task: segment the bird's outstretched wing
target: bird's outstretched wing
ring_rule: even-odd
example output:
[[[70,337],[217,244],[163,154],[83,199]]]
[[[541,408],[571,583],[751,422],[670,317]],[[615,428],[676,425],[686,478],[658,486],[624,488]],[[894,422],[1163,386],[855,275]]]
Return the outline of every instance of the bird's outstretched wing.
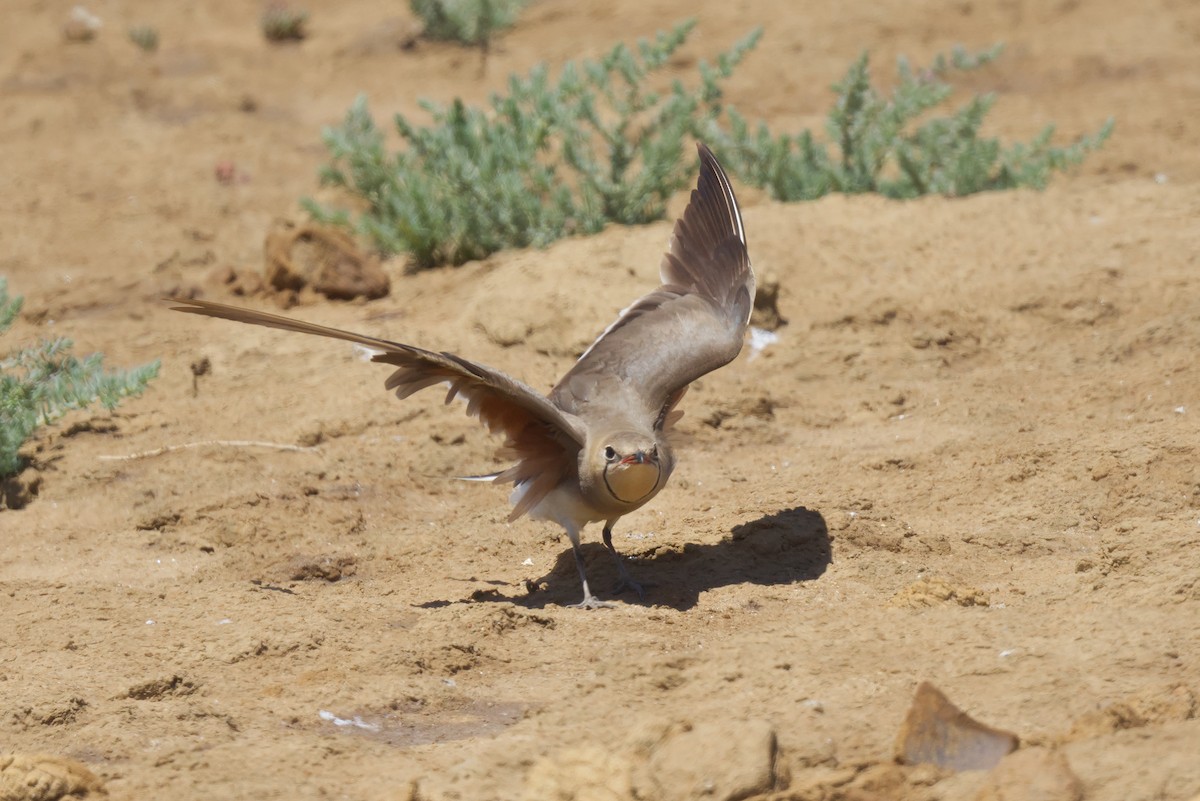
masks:
[[[574,413],[600,414],[633,412],[648,421],[664,421],[690,382],[732,361],[741,350],[755,295],[755,280],[749,259],[742,220],[729,179],[708,147],[699,143],[700,175],[683,216],[677,221],[660,269],[662,286],[636,301],[600,336],[549,394],[557,406]]]
[[[519,463],[496,475],[496,480],[520,483],[533,480],[534,486],[522,497],[531,501],[512,510],[514,519],[527,511],[563,478],[576,469],[577,453],[586,441],[586,431],[580,419],[555,407],[547,398],[522,382],[503,373],[447,352],[437,353],[412,346],[259,311],[202,300],[170,298],[173,310],[358,343],[377,352],[371,360],[398,367],[384,384],[402,398],[442,382],[449,386],[446,403],[461,395],[467,402],[467,414],[478,417],[493,433],[503,432],[507,438],[503,453]]]

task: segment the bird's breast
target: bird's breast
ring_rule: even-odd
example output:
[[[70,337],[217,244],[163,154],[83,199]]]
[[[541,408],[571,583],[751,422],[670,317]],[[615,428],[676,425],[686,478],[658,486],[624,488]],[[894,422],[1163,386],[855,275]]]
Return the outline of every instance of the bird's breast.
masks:
[[[659,484],[661,475],[660,465],[650,462],[625,465],[606,471],[605,480],[609,490],[617,500],[627,503],[638,503],[648,499]]]

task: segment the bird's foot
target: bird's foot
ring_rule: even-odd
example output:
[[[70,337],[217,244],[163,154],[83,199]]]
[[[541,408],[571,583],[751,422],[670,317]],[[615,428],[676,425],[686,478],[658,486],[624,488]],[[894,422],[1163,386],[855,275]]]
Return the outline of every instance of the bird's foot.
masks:
[[[589,593],[585,596],[581,602],[575,604],[571,604],[566,608],[583,609],[594,609],[613,608],[613,604],[602,601]]]
[[[628,575],[622,577],[617,581],[612,590],[613,594],[619,594],[627,590],[632,590],[638,597],[639,601],[645,601],[645,585],[632,579]]]

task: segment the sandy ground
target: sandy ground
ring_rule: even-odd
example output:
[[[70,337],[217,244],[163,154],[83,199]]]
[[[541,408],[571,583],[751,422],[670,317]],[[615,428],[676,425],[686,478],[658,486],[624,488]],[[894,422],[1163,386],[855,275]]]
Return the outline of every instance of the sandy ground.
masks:
[[[61,41],[69,2],[9,0],[0,34],[0,270],[27,306],[8,342],[63,334],[121,366],[162,358],[162,377],[114,415],[74,414],[30,443],[41,494],[23,510],[0,512],[0,753],[51,754],[85,765],[112,798],[592,799],[738,797],[729,769],[766,771],[750,794],[779,799],[973,799],[987,776],[893,765],[893,742],[917,683],[929,679],[974,716],[1063,756],[1080,783],[1061,798],[1188,800],[1200,792],[1200,260],[1200,5],[1183,1],[813,3],[537,0],[481,70],[478,55],[446,44],[397,48],[412,23],[400,1],[311,2],[313,36],[295,47],[262,42],[256,3],[93,2],[105,28],[90,45]],[[579,594],[567,540],[546,523],[508,522],[504,490],[447,479],[494,468],[494,440],[433,393],[398,402],[381,388],[387,372],[338,343],[173,314],[157,298],[174,290],[232,299],[210,276],[216,268],[257,269],[271,220],[296,217],[325,154],[318,135],[363,91],[379,116],[415,111],[418,97],[479,99],[542,59],[553,64],[661,29],[692,13],[700,25],[674,69],[682,77],[757,24],[768,34],[728,87],[731,103],[780,127],[817,126],[844,68],[865,47],[885,74],[899,52],[921,60],[952,45],[1008,42],[1007,55],[966,85],[1000,94],[989,130],[1026,139],[1051,120],[1071,137],[1117,118],[1110,145],[1047,190],[899,203],[864,196],[782,206],[740,186],[753,262],[781,283],[779,342],[703,380],[687,398],[672,486],[619,526],[615,539],[650,592],[594,614],[562,607]],[[668,222],[413,276],[392,262],[393,294],[373,303],[310,303],[291,312],[316,321],[464,354],[547,388],[626,302],[653,287]],[[118,462],[99,458],[215,439],[318,446],[309,452],[211,445]],[[594,531],[585,549],[602,596],[615,576]],[[124,36],[131,24],[156,25],[163,47],[147,57]],[[213,366],[194,394],[190,364],[206,356]],[[223,160],[245,177],[227,186],[213,176]]]

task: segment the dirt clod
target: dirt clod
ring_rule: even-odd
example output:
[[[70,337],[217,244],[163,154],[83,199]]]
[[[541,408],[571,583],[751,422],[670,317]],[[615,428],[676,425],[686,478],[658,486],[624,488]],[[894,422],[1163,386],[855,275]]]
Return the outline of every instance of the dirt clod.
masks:
[[[391,281],[381,267],[378,257],[363,250],[348,233],[340,229],[312,224],[296,224],[289,221],[277,221],[268,233],[265,241],[266,281],[274,290],[296,292],[308,287],[331,299],[348,300],[360,297],[375,299],[387,296]]]

